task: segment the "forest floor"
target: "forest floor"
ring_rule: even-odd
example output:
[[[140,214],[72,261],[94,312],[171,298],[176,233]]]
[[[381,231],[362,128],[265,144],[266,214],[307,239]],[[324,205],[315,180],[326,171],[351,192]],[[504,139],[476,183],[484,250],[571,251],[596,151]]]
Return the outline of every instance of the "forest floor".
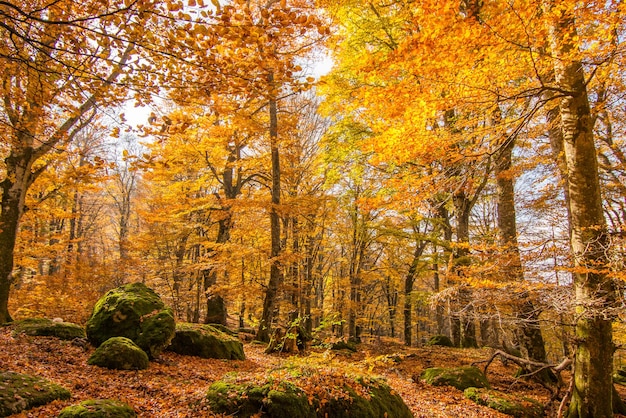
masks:
[[[361,344],[357,353],[311,349],[295,358],[287,355],[264,355],[264,346],[248,343],[243,346],[247,357],[244,361],[204,359],[165,352],[144,371],[118,371],[87,365],[87,359],[95,349],[48,337],[30,337],[23,335],[13,336],[10,327],[0,327],[0,369],[41,376],[60,384],[71,391],[72,399],[65,401],[58,401],[17,414],[11,417],[55,417],[64,407],[87,399],[104,398],[121,400],[134,407],[140,417],[186,417],[190,418],[214,416],[204,401],[204,395],[211,384],[228,373],[251,374],[262,372],[294,361],[300,364],[312,362],[385,377],[392,388],[400,394],[416,417],[508,417],[490,408],[480,406],[463,397],[463,392],[451,387],[434,387],[419,381],[417,377],[422,370],[429,367],[446,367],[468,365],[473,362],[489,359],[492,349],[460,349],[436,347],[408,348],[394,341],[381,341],[374,344]],[[545,404],[549,401],[550,393],[540,385],[512,378],[517,366],[510,364],[506,366],[496,359],[489,367],[487,376],[494,388],[533,398]],[[555,416],[559,403],[553,403],[546,416]],[[390,360],[390,354],[402,359],[398,362]]]

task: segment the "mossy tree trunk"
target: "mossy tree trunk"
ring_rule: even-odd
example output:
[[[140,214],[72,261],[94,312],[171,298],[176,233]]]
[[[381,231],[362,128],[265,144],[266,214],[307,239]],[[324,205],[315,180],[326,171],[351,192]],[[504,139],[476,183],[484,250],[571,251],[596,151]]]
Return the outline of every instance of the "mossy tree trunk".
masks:
[[[576,348],[574,366],[574,387],[567,418],[598,418],[613,417],[613,388],[612,375],[614,346],[612,342],[612,310],[615,304],[615,290],[613,281],[604,272],[607,259],[608,238],[601,200],[597,160],[593,132],[593,124],[582,63],[575,58],[576,47],[572,41],[576,37],[576,24],[572,11],[565,8],[553,10],[554,0],[543,0],[543,6],[547,15],[555,17],[547,22],[554,61],[555,86],[561,93],[560,106],[564,148],[569,184],[569,200],[571,219],[571,242],[574,261],[574,279],[576,314]]]

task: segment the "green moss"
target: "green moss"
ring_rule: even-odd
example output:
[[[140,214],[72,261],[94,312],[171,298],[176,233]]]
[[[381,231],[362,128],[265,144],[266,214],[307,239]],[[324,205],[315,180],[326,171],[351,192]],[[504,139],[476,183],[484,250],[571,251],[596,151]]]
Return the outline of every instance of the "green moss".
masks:
[[[131,370],[146,369],[150,363],[146,353],[130,339],[123,337],[112,337],[99,346],[88,360],[88,364],[104,367],[111,369],[126,370]]]
[[[452,386],[460,390],[464,390],[470,387],[489,388],[490,386],[485,376],[478,368],[470,366],[464,366],[466,367],[450,368],[430,368],[423,371],[420,376],[427,383],[436,386],[440,386],[447,385]]]
[[[170,344],[175,332],[175,322],[173,312],[168,307],[163,310],[155,314],[144,315],[141,319],[141,326],[139,334],[136,341],[137,345],[141,347],[148,353],[151,358],[155,358]]]
[[[9,371],[4,371],[0,373],[0,416],[8,416],[38,406],[44,405],[58,399],[69,399],[71,395],[69,391],[58,385],[36,376],[25,375]]]
[[[386,384],[379,382],[376,384],[367,384],[369,395],[369,399],[358,395],[352,388],[345,386],[343,389],[350,395],[348,399],[344,398],[333,399],[324,407],[318,411],[318,417],[332,416],[334,418],[350,418],[371,417],[371,418],[388,416],[389,417],[412,417],[411,412],[399,395],[394,393]]]
[[[524,397],[517,398],[507,393],[493,390],[476,388],[467,388],[464,392],[465,397],[475,402],[480,405],[486,406],[508,415],[518,418],[539,418],[544,416],[543,406],[538,402],[532,399]]]
[[[280,384],[279,389],[272,389],[267,392],[267,397],[265,403],[269,416],[276,417],[292,417],[315,418],[316,414],[314,408],[310,405],[304,392],[294,385],[287,382]]]
[[[59,415],[58,418],[132,418],[137,417],[136,412],[128,405],[119,401],[104,399],[99,399],[97,400],[86,400],[77,405],[74,405],[64,408]]]
[[[355,342],[349,341],[340,340],[332,344],[331,347],[332,350],[341,350],[345,349],[354,352],[358,351],[357,350],[357,345]]]
[[[426,344],[430,346],[437,346],[454,347],[453,343],[450,338],[445,335],[435,335],[431,337],[430,337],[427,343]]]
[[[168,349],[182,355],[191,355],[206,358],[215,358],[237,360],[245,360],[245,355],[243,349],[243,344],[237,339],[223,332],[211,325],[203,325],[197,324],[184,323],[176,325],[176,330],[175,335]]]
[[[221,382],[216,382],[209,389],[207,393],[207,399],[213,411],[224,414],[235,415],[239,417],[249,417],[261,412],[267,417],[313,418],[317,417],[314,407],[310,405],[304,393],[294,385],[284,382],[277,385],[266,383],[261,385],[247,384],[238,385]]]
[[[31,336],[49,336],[56,337],[63,340],[72,340],[76,338],[85,338],[86,334],[84,328],[76,324],[63,322],[56,322],[49,319],[41,318],[30,318],[22,320],[16,321],[13,323],[14,329],[14,334],[25,334]]]
[[[236,337],[238,336],[238,333],[232,330],[226,326],[221,324],[214,324],[210,323],[212,324],[206,324],[218,330],[231,336]]]
[[[285,417],[296,418],[332,417],[337,418],[378,418],[383,416],[402,418],[412,417],[411,412],[401,398],[396,394],[381,380],[366,378],[351,378],[344,375],[333,374],[328,381],[319,378],[320,374],[329,374],[319,369],[301,368],[289,368],[276,371],[276,376],[266,376],[265,380],[257,378],[237,383],[221,381],[213,384],[207,393],[207,399],[213,411],[217,413],[235,415],[239,417],[249,417],[260,412],[264,417],[277,418]]]
[[[168,346],[174,334],[175,322],[172,311],[166,307],[158,295],[151,289],[141,283],[133,283],[113,289],[103,296],[95,305],[91,316],[87,322],[86,330],[89,341],[97,347],[105,341],[112,337],[122,336],[132,340],[146,352],[151,359],[157,357],[164,348]]]

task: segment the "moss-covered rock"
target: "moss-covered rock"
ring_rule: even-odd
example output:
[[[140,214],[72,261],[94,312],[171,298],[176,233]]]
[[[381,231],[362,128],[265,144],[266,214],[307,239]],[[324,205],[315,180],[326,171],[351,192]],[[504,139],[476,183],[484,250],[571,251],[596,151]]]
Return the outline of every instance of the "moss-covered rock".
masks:
[[[196,356],[204,358],[212,358],[238,360],[244,360],[245,357],[241,341],[211,325],[206,325],[186,323],[178,323],[176,327],[175,335],[168,349],[179,354]]]
[[[331,344],[330,348],[333,350],[348,350],[354,352],[358,351],[357,350],[357,345],[356,343],[351,341],[340,340]]]
[[[12,324],[14,328],[14,334],[25,334],[31,336],[49,336],[56,337],[63,340],[72,340],[76,338],[85,338],[86,334],[84,328],[76,324],[65,322],[52,320],[44,318],[30,318],[16,321]]]
[[[60,386],[40,377],[21,374],[9,371],[0,371],[0,416],[4,417],[38,406],[44,405],[58,399],[69,399],[71,395],[69,391]]]
[[[245,381],[220,381],[213,384],[207,394],[208,402],[214,412],[235,415],[239,417],[249,417],[259,413],[264,417],[277,418],[287,417],[296,418],[330,417],[337,418],[378,418],[383,416],[402,418],[412,417],[411,412],[399,395],[395,394],[382,380],[363,377],[352,377],[318,368],[309,369],[293,368],[287,370],[282,369],[264,377],[251,378]]]
[[[430,346],[438,346],[453,347],[454,345],[452,341],[448,336],[444,335],[434,335],[429,338],[429,339],[426,344]]]
[[[266,417],[316,418],[317,414],[310,404],[304,392],[294,385],[288,382],[281,382],[275,385],[267,383],[258,385],[251,384],[247,385],[240,385],[219,381],[211,385],[207,393],[207,399],[213,411],[218,413],[231,414],[241,417],[250,417],[262,411]]]
[[[426,383],[436,386],[442,386],[447,385],[452,386],[460,390],[464,390],[470,387],[485,388],[489,388],[490,387],[489,383],[483,373],[478,368],[471,366],[463,366],[465,367],[449,368],[432,368],[426,369],[421,373],[420,378],[426,381]]]
[[[218,323],[209,323],[206,325],[209,325],[225,333],[234,337],[238,337],[238,332],[233,330],[222,324]]]
[[[518,418],[539,418],[544,416],[543,406],[536,400],[524,397],[516,397],[504,392],[488,389],[471,387],[464,390],[464,396],[480,405],[486,406],[508,415]]]
[[[133,418],[138,416],[132,407],[122,402],[114,400],[104,399],[97,399],[95,400],[88,400],[84,401],[79,404],[70,406],[63,409],[58,416],[58,418]]]
[[[131,340],[125,337],[112,337],[99,346],[86,362],[89,364],[111,369],[126,370],[135,370],[146,369],[149,365],[149,358],[145,352]]]
[[[164,348],[168,346],[174,335],[175,327],[175,321],[172,311],[166,307],[158,295],[151,289],[141,283],[132,283],[113,289],[103,296],[95,305],[91,316],[87,322],[86,331],[88,340],[97,347],[105,341],[112,337],[125,337],[132,340],[147,353],[150,358],[156,358]]]

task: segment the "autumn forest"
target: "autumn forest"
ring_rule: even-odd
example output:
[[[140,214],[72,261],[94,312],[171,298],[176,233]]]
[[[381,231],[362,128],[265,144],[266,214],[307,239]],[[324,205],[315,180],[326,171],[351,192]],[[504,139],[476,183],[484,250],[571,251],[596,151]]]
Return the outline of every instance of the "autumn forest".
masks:
[[[156,291],[181,323],[218,323],[253,334],[255,340],[269,344],[277,329],[298,330],[313,342],[359,344],[389,341],[408,347],[424,347],[445,336],[457,349],[488,347],[510,357],[534,380],[550,386],[565,370],[568,379],[552,400],[568,418],[603,417],[626,411],[614,386],[614,371],[621,367],[626,334],[624,323],[626,192],[626,5],[620,1],[526,0],[263,0],[83,0],[0,0],[0,155],[0,323],[32,317],[58,318],[84,325],[98,299],[111,288],[140,281]]]

